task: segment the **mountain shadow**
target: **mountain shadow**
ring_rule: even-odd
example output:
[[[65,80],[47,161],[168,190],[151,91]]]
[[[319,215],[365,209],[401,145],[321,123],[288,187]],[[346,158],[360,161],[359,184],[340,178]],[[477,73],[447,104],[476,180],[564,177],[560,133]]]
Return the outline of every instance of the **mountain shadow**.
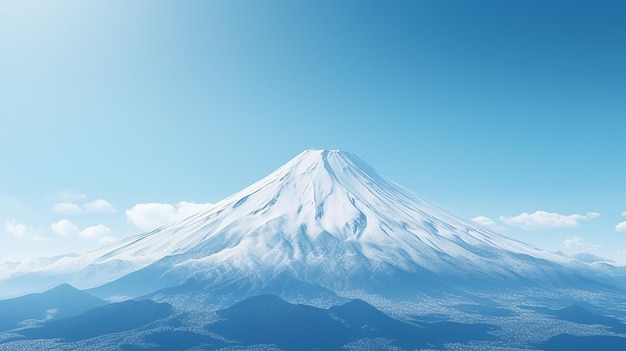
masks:
[[[330,316],[335,318],[343,323],[352,339],[382,337],[393,339],[398,346],[409,347],[416,347],[424,343],[428,338],[427,330],[415,326],[392,318],[363,301],[358,299],[340,306],[336,306],[329,309]]]
[[[180,331],[168,330],[163,332],[151,333],[145,337],[145,341],[150,344],[155,344],[159,346],[147,347],[140,347],[132,345],[122,345],[121,348],[124,351],[169,351],[186,350],[191,348],[203,350],[212,350],[220,348],[227,345],[223,342],[212,338],[208,336],[188,331]]]
[[[49,322],[40,327],[26,329],[19,332],[28,339],[45,339],[58,338],[65,342],[79,341],[108,334],[136,329],[158,320],[168,317],[174,313],[171,305],[164,303],[159,303],[149,300],[134,301],[130,300],[118,303],[114,303],[89,310],[77,316]]]
[[[263,295],[250,298],[217,312],[223,319],[207,327],[208,330],[245,345],[273,344],[284,350],[343,350],[344,344],[362,339],[384,338],[392,340],[395,346],[405,348],[431,347],[451,342],[466,342],[470,340],[489,340],[494,338],[488,332],[496,328],[490,325],[482,324],[475,325],[447,322],[410,324],[392,318],[361,300],[354,300],[343,305],[333,307],[327,310],[304,305],[290,304],[273,295]]]
[[[521,307],[528,309],[554,317],[556,319],[567,321],[579,324],[590,325],[594,324],[597,325],[602,325],[607,327],[612,331],[618,333],[626,333],[626,324],[615,318],[601,315],[594,313],[578,305],[573,305],[560,309],[553,309],[541,307],[530,307],[532,306]]]
[[[578,336],[567,334],[561,334],[547,340],[546,342],[536,346],[542,350],[547,351],[560,351],[564,350],[571,351],[608,350],[626,350],[626,338],[614,336]]]
[[[331,318],[326,310],[304,305],[296,305],[288,303],[273,295],[263,295],[249,298],[217,313],[225,319],[209,326],[209,330],[247,345],[264,344],[274,344],[285,350],[312,350],[316,349],[333,350],[340,350],[342,345],[349,341],[350,334],[344,324]]]
[[[68,284],[63,284],[42,293],[35,293],[15,298],[4,300],[0,300],[0,331],[4,331],[20,327],[20,322],[31,320],[34,322],[52,319],[60,319],[75,316],[90,309],[107,304],[107,302],[75,288]]]
[[[554,311],[552,315],[556,318],[561,320],[568,321],[580,324],[597,324],[606,326],[616,333],[626,333],[626,325],[619,320],[614,318],[593,313],[577,305],[573,305],[568,307]]]

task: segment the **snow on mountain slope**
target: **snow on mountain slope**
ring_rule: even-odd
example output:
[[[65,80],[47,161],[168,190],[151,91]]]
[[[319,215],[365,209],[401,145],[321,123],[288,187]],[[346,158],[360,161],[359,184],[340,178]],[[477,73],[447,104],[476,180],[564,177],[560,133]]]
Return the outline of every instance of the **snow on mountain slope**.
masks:
[[[203,212],[148,233],[136,236],[80,256],[59,258],[40,269],[26,266],[13,267],[12,276],[36,270],[48,277],[57,277],[84,289],[112,281],[127,274],[160,263],[155,279],[169,275],[181,281],[191,277],[202,280],[227,283],[241,278],[260,285],[285,273],[304,282],[336,290],[355,288],[362,282],[388,278],[398,273],[419,276],[452,276],[467,279],[477,278],[546,279],[563,274],[564,267],[581,271],[591,271],[590,266],[576,260],[539,250],[491,231],[472,222],[461,219],[433,205],[381,175],[356,156],[346,152],[331,150],[309,150],[303,152],[263,179],[225,199]]]

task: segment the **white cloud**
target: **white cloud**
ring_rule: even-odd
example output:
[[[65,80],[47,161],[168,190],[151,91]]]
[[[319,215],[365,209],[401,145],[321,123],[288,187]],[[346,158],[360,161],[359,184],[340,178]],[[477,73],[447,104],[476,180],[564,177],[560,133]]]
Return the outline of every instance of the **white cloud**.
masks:
[[[61,236],[66,236],[77,233],[82,238],[88,240],[97,240],[101,244],[109,244],[117,241],[117,238],[111,235],[111,230],[103,224],[87,227],[81,230],[72,222],[66,219],[59,220],[51,225],[52,230]]]
[[[82,213],[82,207],[74,203],[68,202],[61,202],[53,205],[53,211],[56,213],[64,215],[74,215]]]
[[[579,236],[573,236],[562,241],[563,248],[570,250],[569,249],[587,246],[589,245],[584,238],[583,238]]]
[[[4,222],[5,226],[5,230],[10,234],[17,238],[25,238],[27,235],[27,230],[25,225],[19,223],[18,224],[16,220],[8,220]]]
[[[80,230],[79,236],[85,239],[102,239],[102,238],[110,235],[111,234],[111,230],[103,224],[99,224],[99,225],[87,227],[81,231]]]
[[[471,219],[471,220],[482,225],[488,226],[496,223],[490,218],[483,216],[478,216]]]
[[[4,224],[6,232],[15,237],[20,239],[37,240],[35,241],[47,240],[43,237],[39,234],[39,231],[33,228],[17,222],[14,218],[13,220],[5,220]]]
[[[90,202],[84,204],[83,207],[84,212],[91,213],[112,213],[116,212],[116,209],[107,201],[103,199],[99,199],[94,201]]]
[[[562,246],[565,251],[572,252],[579,252],[584,250],[588,250],[601,247],[601,245],[595,245],[588,242],[585,238],[578,236],[573,236],[562,241]]]
[[[488,217],[482,216],[478,216],[471,219],[471,220],[483,226],[496,231],[504,230],[505,228],[500,225],[498,225],[495,221]]]
[[[71,202],[63,202],[57,203],[53,205],[53,211],[59,214],[68,215],[77,215],[83,213],[97,213],[99,214],[112,213],[116,212],[116,210],[111,203],[103,199],[99,199],[81,205]]]
[[[133,206],[125,212],[128,221],[138,228],[145,231],[152,230],[177,220],[182,219],[209,208],[212,205],[208,203],[197,203],[181,201],[175,205],[167,203],[140,203]]]
[[[70,221],[66,219],[62,219],[57,222],[51,224],[51,229],[56,233],[61,236],[67,236],[75,233],[79,231],[79,228],[74,224]]]
[[[74,191],[64,190],[63,190],[58,192],[56,197],[61,201],[65,202],[69,202],[73,201],[82,200],[86,199],[87,197],[85,194],[73,192]]]
[[[177,212],[175,207],[173,205],[166,203],[139,203],[124,212],[128,221],[139,229],[147,231],[161,226],[175,220],[175,216]]]
[[[618,223],[615,228],[616,231],[619,232],[625,232],[626,230],[626,221],[625,221]]]
[[[525,213],[512,217],[505,217],[501,216],[500,220],[507,225],[520,227],[527,230],[555,228],[572,227],[577,227],[580,221],[590,220],[601,215],[595,212],[589,212],[585,215],[577,214],[565,215],[543,211],[537,211],[533,213]]]

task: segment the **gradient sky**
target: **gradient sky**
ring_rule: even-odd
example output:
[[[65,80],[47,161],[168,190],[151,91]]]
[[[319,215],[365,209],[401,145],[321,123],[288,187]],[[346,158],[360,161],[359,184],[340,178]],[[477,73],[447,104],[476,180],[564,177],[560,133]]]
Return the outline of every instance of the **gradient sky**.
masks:
[[[8,0],[0,2],[0,261],[87,251],[111,241],[138,233],[160,221],[177,218],[205,203],[215,202],[263,177],[306,148],[344,149],[358,155],[383,174],[451,212],[465,218],[474,218],[509,236],[550,251],[589,252],[626,264],[626,222],[626,190],[626,3],[622,1],[533,0],[513,1],[290,1],[55,1]]]

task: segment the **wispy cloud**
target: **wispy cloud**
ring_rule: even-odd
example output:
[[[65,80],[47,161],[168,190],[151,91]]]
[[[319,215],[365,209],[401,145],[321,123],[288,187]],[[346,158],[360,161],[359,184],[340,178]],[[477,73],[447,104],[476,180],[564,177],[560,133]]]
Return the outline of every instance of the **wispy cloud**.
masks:
[[[52,208],[55,213],[65,215],[76,215],[82,213],[82,209],[81,206],[74,203],[66,202],[62,202],[54,204]]]
[[[60,236],[65,237],[76,234],[82,239],[96,241],[101,244],[109,244],[118,241],[116,237],[112,235],[112,230],[103,224],[100,224],[87,227],[81,230],[77,225],[66,219],[62,219],[50,225],[51,229]]]
[[[200,203],[186,202],[182,201],[174,205],[167,203],[139,203],[125,211],[126,217],[129,222],[138,228],[145,231],[149,231],[177,220],[185,218],[204,210],[208,209],[212,204],[208,203]]]
[[[17,238],[25,238],[28,234],[28,232],[25,225],[19,223],[15,220],[8,220],[4,222],[5,226],[5,230],[10,234]]]
[[[57,191],[56,197],[59,201],[64,202],[69,202],[87,199],[87,196],[84,194],[68,190],[62,190],[58,192]]]
[[[50,225],[51,229],[56,233],[61,236],[68,236],[76,233],[80,230],[79,229],[75,224],[70,221],[66,219],[62,219]]]
[[[116,212],[116,210],[112,205],[112,204],[107,201],[103,199],[99,199],[94,201],[86,203],[83,206],[83,211],[87,213],[112,213]]]
[[[110,244],[119,241],[116,237],[111,234],[111,230],[107,227],[101,224],[94,226],[85,228],[84,230],[80,232],[80,236],[84,238],[84,239],[97,241],[99,244],[104,245]]]
[[[621,221],[623,222],[618,223],[615,227],[616,232],[626,232],[626,221]],[[621,216],[626,216],[626,211],[621,213],[623,215]]]
[[[40,231],[34,228],[18,222],[14,219],[10,220],[5,220],[4,225],[6,232],[18,239],[22,239],[40,241],[46,240],[48,239],[41,235]]]
[[[500,231],[505,229],[506,228],[502,226],[497,223],[492,219],[488,217],[484,216],[478,216],[471,219],[471,220],[483,226],[493,230]]]
[[[544,211],[537,211],[533,213],[523,213],[513,217],[500,217],[500,221],[509,226],[516,226],[528,230],[541,229],[560,228],[575,227],[579,226],[579,222],[594,219],[601,215],[595,212],[589,212],[583,215],[581,214],[575,214],[565,215],[557,213],[553,213]]]
[[[112,234],[111,230],[106,226],[102,224],[93,226],[87,227],[80,231],[79,236],[84,239],[95,240]]]
[[[572,236],[562,241],[562,247],[564,251],[571,252],[578,252],[586,250],[589,250],[601,247],[601,245],[593,244],[588,242],[585,238],[578,236]]]
[[[107,201],[103,199],[99,199],[94,201],[88,202],[81,205],[71,202],[62,202],[54,204],[52,208],[54,212],[59,214],[66,215],[76,215],[84,213],[96,213],[100,214],[113,213],[117,211],[112,204]]]

